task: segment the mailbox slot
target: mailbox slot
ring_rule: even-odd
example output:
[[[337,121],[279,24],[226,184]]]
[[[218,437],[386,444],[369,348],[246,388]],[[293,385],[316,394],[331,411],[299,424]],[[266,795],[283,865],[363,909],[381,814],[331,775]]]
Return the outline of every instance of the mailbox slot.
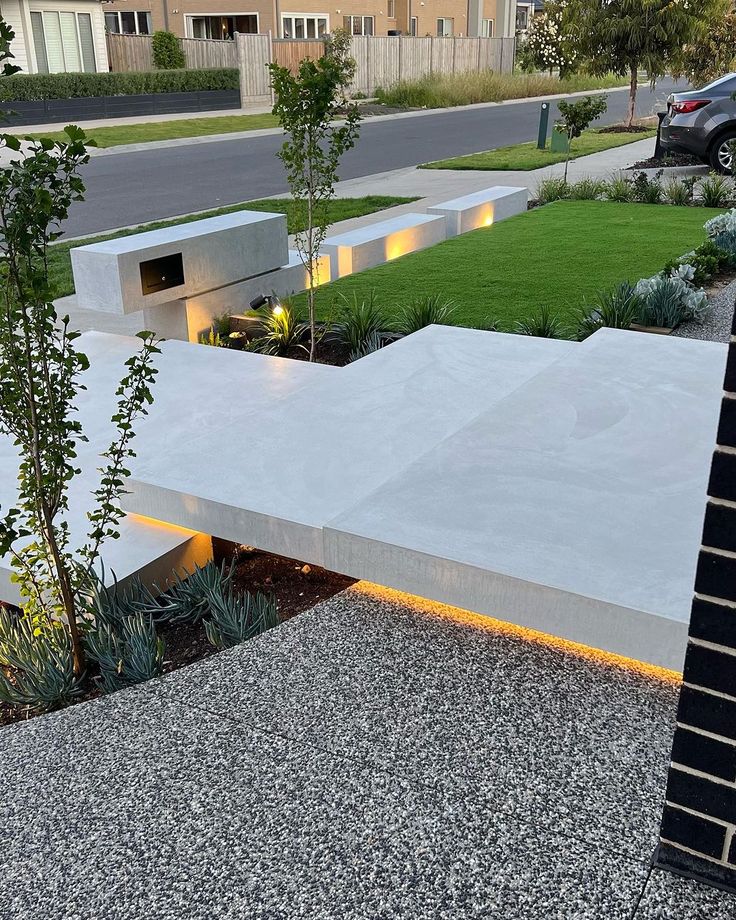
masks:
[[[182,285],[184,281],[183,259],[181,252],[140,263],[140,269],[142,293],[146,295]]]

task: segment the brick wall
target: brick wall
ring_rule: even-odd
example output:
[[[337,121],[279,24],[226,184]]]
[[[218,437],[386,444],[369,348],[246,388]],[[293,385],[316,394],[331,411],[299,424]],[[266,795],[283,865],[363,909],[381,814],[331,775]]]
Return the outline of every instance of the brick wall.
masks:
[[[698,563],[687,650],[665,804],[655,863],[661,867],[694,876],[704,881],[736,890],[736,319],[729,348],[716,450],[712,462],[702,543]]]

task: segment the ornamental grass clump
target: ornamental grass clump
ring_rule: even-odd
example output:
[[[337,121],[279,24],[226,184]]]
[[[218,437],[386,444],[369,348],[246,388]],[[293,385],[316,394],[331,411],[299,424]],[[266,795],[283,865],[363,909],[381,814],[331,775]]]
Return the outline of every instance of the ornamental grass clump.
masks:
[[[715,173],[711,173],[700,183],[699,190],[699,195],[702,206],[709,208],[720,208],[726,206],[733,198],[734,191],[732,182],[726,177]]]
[[[610,290],[598,292],[590,305],[585,305],[578,323],[577,336],[579,340],[583,340],[601,328],[606,327],[610,328],[629,329],[637,319],[643,306],[642,298],[629,282],[625,281]]]

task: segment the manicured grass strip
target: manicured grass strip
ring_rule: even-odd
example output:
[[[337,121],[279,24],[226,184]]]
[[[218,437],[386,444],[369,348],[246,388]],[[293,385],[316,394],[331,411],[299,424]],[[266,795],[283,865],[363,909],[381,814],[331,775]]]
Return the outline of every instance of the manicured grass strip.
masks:
[[[372,290],[390,320],[405,303],[420,296],[434,294],[453,300],[458,308],[457,322],[465,326],[483,328],[496,321],[502,329],[511,330],[517,320],[537,313],[545,305],[570,326],[575,325],[580,307],[597,292],[627,279],[633,282],[658,272],[668,260],[689,251],[705,239],[703,223],[720,211],[704,208],[589,201],[560,201],[453,239],[328,285],[318,291],[317,304],[322,319],[334,316],[341,303],[340,296],[367,298]],[[304,295],[296,300],[302,307]]]
[[[91,128],[87,130],[88,136],[96,141],[98,147],[104,148],[127,144],[230,133],[277,127],[278,119],[270,114],[255,114],[193,118],[158,122]],[[23,137],[49,137],[56,140],[65,140],[65,135],[61,131],[27,135],[18,131],[17,135]]]
[[[128,236],[145,231],[168,227],[243,210],[249,210],[287,214],[288,233],[294,233],[303,228],[294,212],[293,203],[288,199],[266,199],[241,203],[198,214],[147,224],[106,235],[55,244],[49,249],[49,274],[55,298],[75,293],[71,268],[70,249],[91,243]],[[367,196],[356,198],[334,199],[328,206],[329,222],[334,223],[372,213],[417,200],[416,198],[406,198],[383,196]]]
[[[549,147],[539,151],[535,142],[528,142],[469,155],[427,163],[420,167],[427,169],[477,170],[518,170],[527,171],[545,167],[565,160],[565,153],[553,153]],[[601,133],[599,129],[588,130],[573,141],[571,148],[571,159],[613,148],[656,136],[656,128],[645,132]]]

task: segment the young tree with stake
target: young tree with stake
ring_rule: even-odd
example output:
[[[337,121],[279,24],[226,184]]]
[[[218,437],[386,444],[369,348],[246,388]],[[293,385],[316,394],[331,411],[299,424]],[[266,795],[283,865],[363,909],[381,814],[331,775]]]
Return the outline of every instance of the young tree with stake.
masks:
[[[562,100],[557,104],[561,116],[560,123],[565,130],[567,141],[566,155],[563,181],[567,183],[568,170],[572,141],[581,135],[595,119],[601,116],[607,110],[607,96],[602,95],[598,96],[586,96],[578,101],[568,101]]]
[[[326,41],[323,55],[318,60],[301,60],[296,74],[276,63],[269,64],[272,86],[276,99],[273,112],[288,135],[278,154],[284,164],[293,201],[293,214],[300,228],[295,235],[295,244],[301,260],[306,269],[310,335],[309,361],[314,361],[316,340],[315,290],[319,283],[318,272],[319,253],[326,234],[328,223],[327,205],[333,197],[339,163],[344,153],[353,147],[358,137],[360,117],[358,107],[347,100],[346,91],[355,73],[356,63],[350,56],[350,35],[339,29]],[[342,115],[342,120],[336,124],[337,115]]]

